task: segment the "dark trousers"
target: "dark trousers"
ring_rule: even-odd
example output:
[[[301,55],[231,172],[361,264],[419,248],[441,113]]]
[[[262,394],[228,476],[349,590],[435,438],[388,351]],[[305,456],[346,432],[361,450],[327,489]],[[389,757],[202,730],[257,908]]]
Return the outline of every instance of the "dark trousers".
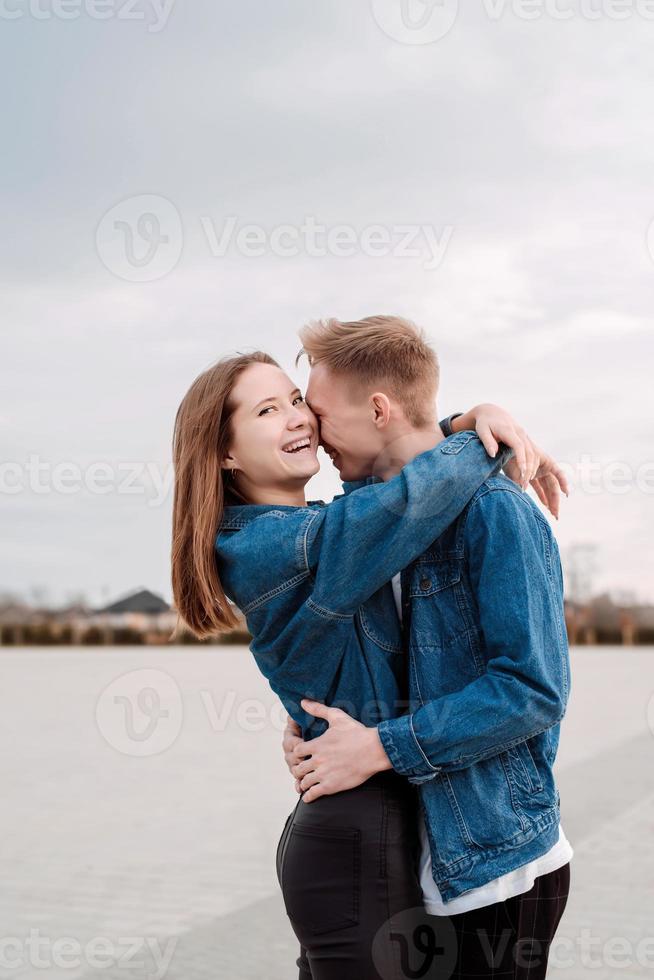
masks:
[[[545,977],[549,947],[565,907],[569,888],[569,865],[536,879],[530,891],[487,907],[451,916],[432,916],[425,912],[416,868],[419,845],[416,821],[418,802],[416,787],[391,770],[378,774],[359,787],[304,803],[301,796],[286,822],[277,847],[277,873],[288,918],[300,944],[299,980],[408,980],[414,978],[445,980],[472,977],[500,980],[541,980]]]

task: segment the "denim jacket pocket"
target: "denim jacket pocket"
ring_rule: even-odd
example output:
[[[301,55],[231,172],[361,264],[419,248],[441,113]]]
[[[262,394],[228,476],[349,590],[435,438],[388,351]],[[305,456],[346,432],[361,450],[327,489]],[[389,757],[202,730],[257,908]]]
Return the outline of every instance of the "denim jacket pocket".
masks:
[[[508,751],[511,766],[516,782],[529,794],[541,792],[543,788],[542,779],[529,748],[528,742],[524,741],[516,745]]]
[[[430,558],[415,563],[408,589],[411,605],[411,645],[420,687],[424,696],[432,698],[456,689],[463,682],[471,681],[482,671],[475,658],[470,638],[471,625],[465,613],[467,602],[462,577],[461,560],[453,557]]]
[[[440,560],[420,560],[415,564],[410,589],[410,598],[425,597],[433,595],[459,582],[461,578],[460,561],[452,559],[442,559]]]

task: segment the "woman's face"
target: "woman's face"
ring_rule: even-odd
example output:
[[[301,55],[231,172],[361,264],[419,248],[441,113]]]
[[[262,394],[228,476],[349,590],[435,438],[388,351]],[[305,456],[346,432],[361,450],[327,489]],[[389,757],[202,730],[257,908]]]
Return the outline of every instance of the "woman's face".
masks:
[[[237,468],[235,485],[246,498],[254,501],[264,499],[268,490],[276,493],[301,489],[319,469],[317,454],[319,435],[316,417],[305,402],[301,392],[282,370],[274,365],[254,363],[241,374],[232,390],[231,401],[234,407],[231,420],[232,437],[227,457],[223,462],[224,468]]]

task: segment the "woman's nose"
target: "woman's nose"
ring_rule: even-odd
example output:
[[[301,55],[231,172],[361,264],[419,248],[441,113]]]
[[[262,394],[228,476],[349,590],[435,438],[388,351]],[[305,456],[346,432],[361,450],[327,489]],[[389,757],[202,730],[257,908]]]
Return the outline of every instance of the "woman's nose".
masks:
[[[308,420],[306,414],[299,409],[292,407],[291,410],[291,415],[288,424],[290,428],[298,428],[306,424]]]

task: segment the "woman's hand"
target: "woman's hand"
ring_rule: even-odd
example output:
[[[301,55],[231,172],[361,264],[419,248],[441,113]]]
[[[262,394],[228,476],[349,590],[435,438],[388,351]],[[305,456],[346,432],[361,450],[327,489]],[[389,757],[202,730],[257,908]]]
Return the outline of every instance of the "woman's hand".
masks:
[[[452,429],[457,432],[467,429],[475,429],[488,454],[494,458],[498,450],[498,443],[501,442],[513,449],[514,455],[504,468],[506,475],[525,490],[531,484],[540,500],[558,520],[561,490],[568,496],[569,490],[567,478],[561,467],[532,441],[526,432],[505,409],[491,403],[482,403],[452,421]]]
[[[287,716],[286,726],[283,733],[282,745],[284,753],[284,758],[291,774],[294,775],[293,768],[298,763],[298,759],[294,752],[295,747],[302,742],[302,734],[300,726],[295,722],[291,715]],[[294,776],[295,788],[298,793],[301,793],[300,780]]]

